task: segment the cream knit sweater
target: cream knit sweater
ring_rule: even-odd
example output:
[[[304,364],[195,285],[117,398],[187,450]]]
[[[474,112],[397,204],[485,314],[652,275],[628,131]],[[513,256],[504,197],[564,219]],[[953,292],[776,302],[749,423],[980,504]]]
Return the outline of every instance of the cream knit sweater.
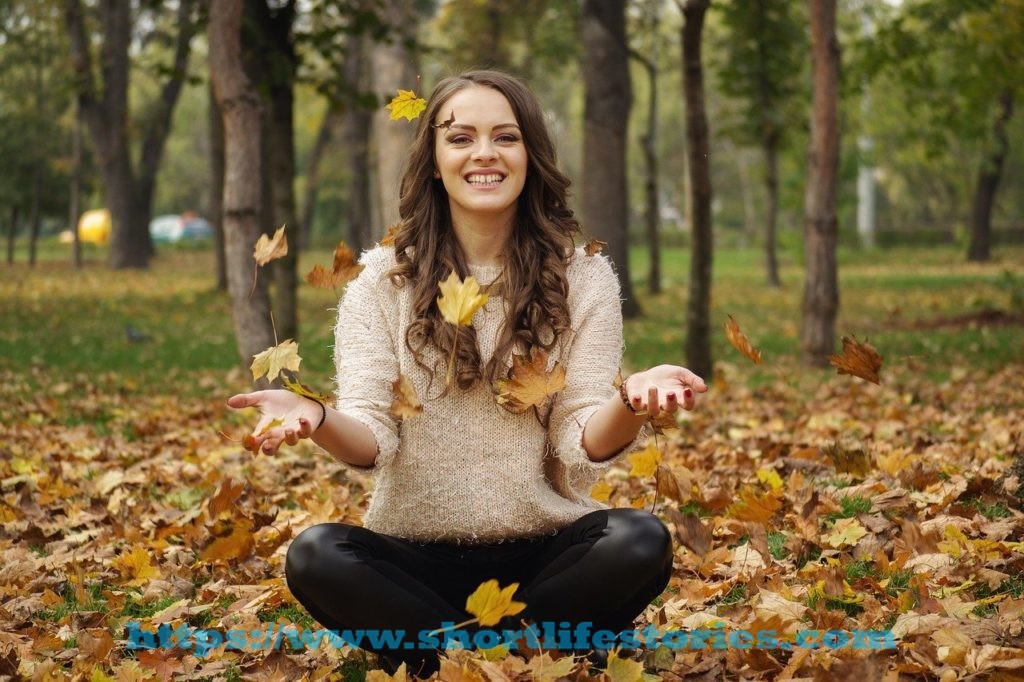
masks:
[[[455,387],[440,399],[448,358],[429,346],[421,353],[426,365],[438,367],[428,395],[429,375],[418,366],[405,344],[405,331],[411,320],[411,284],[397,290],[383,274],[396,264],[394,247],[377,247],[362,254],[363,272],[349,284],[339,304],[334,351],[337,374],[337,409],[365,424],[375,435],[379,451],[373,468],[351,467],[375,473],[375,486],[363,526],[377,532],[420,541],[447,541],[470,544],[552,534],[594,509],[608,508],[589,497],[589,489],[612,462],[593,462],[581,446],[583,429],[591,415],[617,392],[612,384],[621,363],[623,345],[620,288],[610,261],[602,255],[588,256],[577,247],[568,268],[570,318],[574,335],[552,350],[548,369],[558,360],[566,369],[566,387],[549,402],[550,419],[546,430],[530,410],[517,416],[496,404],[492,391],[482,382],[468,392]],[[473,316],[483,366],[491,359],[505,312],[505,300],[496,294]],[[392,384],[401,373],[410,379],[424,407],[421,414],[401,421],[391,414]],[[481,286],[491,283],[500,273],[500,267],[469,266]],[[646,437],[646,426],[622,452],[632,449]]]

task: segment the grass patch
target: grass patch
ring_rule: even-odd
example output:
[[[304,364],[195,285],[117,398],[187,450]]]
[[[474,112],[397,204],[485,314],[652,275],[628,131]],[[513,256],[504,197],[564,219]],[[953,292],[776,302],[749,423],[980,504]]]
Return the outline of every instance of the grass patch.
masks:
[[[743,602],[747,597],[747,586],[743,583],[733,584],[731,589],[723,596],[719,602],[719,606],[732,606]]]
[[[67,582],[59,594],[64,600],[61,604],[56,604],[51,608],[42,610],[36,614],[37,619],[58,622],[70,613],[78,612],[105,611],[106,600],[102,593],[103,583],[93,583],[86,586],[87,600],[79,604],[73,584]]]
[[[784,546],[786,539],[786,535],[778,531],[769,531],[767,535],[767,540],[771,556],[776,560],[782,560],[789,555],[789,551]]]
[[[870,512],[872,505],[872,500],[856,495],[843,497],[838,500],[840,511],[827,514],[823,517],[830,522],[845,518],[852,518],[860,514]]]
[[[170,596],[146,602],[137,600],[133,597],[129,595],[122,610],[122,615],[138,618],[150,618],[156,613],[164,609],[178,601],[178,599]]]
[[[286,605],[272,611],[258,614],[261,622],[276,623],[283,620],[305,629],[314,629],[318,626],[315,620],[305,611],[294,605]]]
[[[1000,501],[988,502],[977,496],[964,501],[965,505],[974,509],[989,520],[995,520],[1010,517],[1012,513],[1007,505]]]

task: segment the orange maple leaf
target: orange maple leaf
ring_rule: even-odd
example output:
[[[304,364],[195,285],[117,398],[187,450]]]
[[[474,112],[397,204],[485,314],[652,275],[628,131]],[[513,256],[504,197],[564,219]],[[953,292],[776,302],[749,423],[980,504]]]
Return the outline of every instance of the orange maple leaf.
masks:
[[[602,251],[604,247],[607,247],[607,242],[602,241],[595,239],[591,239],[584,244],[584,250],[587,256],[592,256]]]
[[[365,266],[356,263],[353,252],[344,242],[340,242],[335,249],[332,268],[328,270],[318,264],[305,276],[306,281],[314,287],[323,288],[336,288],[358,276]]]
[[[385,235],[378,243],[382,246],[386,246],[393,245],[399,229],[399,224],[396,223],[389,226]]]
[[[747,336],[742,332],[738,324],[732,316],[728,314],[728,320],[725,326],[725,331],[727,338],[731,344],[748,358],[756,364],[760,364],[762,360],[761,352],[754,348]]]
[[[742,521],[750,521],[760,523],[766,523],[781,507],[781,501],[771,492],[760,494],[754,488],[744,487],[738,495],[739,499],[728,507],[726,511],[727,515]]]
[[[565,368],[556,362],[550,372],[547,370],[548,354],[540,348],[533,348],[529,359],[525,356],[513,354],[513,365],[508,379],[500,379],[495,382],[496,401],[514,413],[522,413],[531,407],[543,405],[547,399],[565,388]]]
[[[843,349],[842,354],[831,354],[829,358],[830,364],[837,368],[838,373],[856,376],[876,384],[880,384],[879,372],[882,366],[883,359],[877,351],[866,339],[863,343],[859,342],[854,335],[850,337],[842,336]]]

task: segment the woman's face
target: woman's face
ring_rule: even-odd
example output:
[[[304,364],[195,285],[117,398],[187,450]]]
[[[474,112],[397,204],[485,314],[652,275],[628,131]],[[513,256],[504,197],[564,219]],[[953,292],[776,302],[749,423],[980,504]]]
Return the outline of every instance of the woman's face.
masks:
[[[440,109],[433,124],[441,125],[454,116],[454,121],[446,128],[437,128],[435,134],[435,165],[448,194],[453,222],[485,219],[511,222],[515,214],[517,200],[524,186],[527,170],[527,153],[518,122],[508,101],[499,91],[486,87],[474,86],[456,92]]]

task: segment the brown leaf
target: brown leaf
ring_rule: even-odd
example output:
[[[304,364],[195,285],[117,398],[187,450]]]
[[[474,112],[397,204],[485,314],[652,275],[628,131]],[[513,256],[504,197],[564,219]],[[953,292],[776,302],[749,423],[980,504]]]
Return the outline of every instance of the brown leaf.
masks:
[[[829,358],[830,364],[837,368],[839,374],[847,374],[859,377],[876,384],[880,384],[879,372],[882,366],[883,359],[872,345],[865,339],[864,343],[859,342],[854,335],[842,337],[843,350],[842,354],[831,354]]]
[[[859,478],[867,476],[872,470],[872,461],[870,455],[862,448],[847,448],[838,442],[834,442],[822,448],[821,452],[829,458],[838,473],[847,473]]]
[[[260,266],[264,266],[269,262],[287,255],[288,251],[288,246],[285,234],[285,225],[282,225],[271,237],[266,234],[262,234],[257,241],[254,249],[253,256],[256,262]]]
[[[703,558],[711,547],[712,537],[712,531],[698,517],[680,512],[668,506],[666,511],[675,529],[675,535],[679,542]]]
[[[380,246],[389,246],[393,245],[399,229],[399,224],[396,223],[389,226],[384,237],[378,242]]]
[[[748,358],[756,364],[760,364],[762,360],[761,352],[754,348],[747,336],[742,332],[738,324],[732,316],[728,315],[728,320],[725,326],[725,331],[727,338],[731,344]]]
[[[394,399],[390,408],[391,414],[401,419],[411,418],[421,413],[423,408],[422,404],[416,394],[415,389],[411,382],[404,374],[400,374],[399,378],[392,384],[392,388]]]
[[[549,398],[565,388],[565,368],[556,362],[549,373],[547,369],[548,354],[540,348],[533,348],[529,359],[525,356],[513,354],[513,366],[510,371],[508,379],[500,379],[495,382],[496,401],[515,413],[521,413],[534,406],[542,406]]]
[[[356,278],[365,267],[357,263],[353,252],[344,242],[340,242],[335,249],[332,267],[329,271],[317,264],[305,277],[306,281],[314,287],[334,289]]]
[[[211,498],[209,506],[209,514],[212,519],[216,519],[221,513],[230,509],[235,502],[241,495],[245,487],[245,482],[240,480],[236,481],[228,476],[219,486],[213,497]]]
[[[744,487],[739,494],[739,499],[728,507],[726,514],[741,521],[750,521],[760,523],[766,523],[781,507],[781,501],[771,492],[760,493],[752,487]]]
[[[592,256],[601,252],[604,248],[608,246],[607,242],[602,241],[595,239],[591,239],[584,244],[584,250],[587,256]]]
[[[686,501],[681,491],[679,482],[673,471],[668,467],[662,464],[658,464],[656,477],[658,494],[681,503]]]

